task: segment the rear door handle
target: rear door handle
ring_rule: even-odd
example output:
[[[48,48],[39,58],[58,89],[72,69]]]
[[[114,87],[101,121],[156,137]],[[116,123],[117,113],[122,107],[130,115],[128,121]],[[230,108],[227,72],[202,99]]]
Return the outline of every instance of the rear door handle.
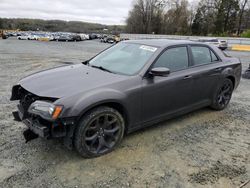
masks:
[[[215,68],[214,70],[215,72],[219,72],[222,71],[222,68]]]
[[[191,75],[187,75],[185,76],[184,76],[183,80],[186,80],[192,78],[192,76]]]

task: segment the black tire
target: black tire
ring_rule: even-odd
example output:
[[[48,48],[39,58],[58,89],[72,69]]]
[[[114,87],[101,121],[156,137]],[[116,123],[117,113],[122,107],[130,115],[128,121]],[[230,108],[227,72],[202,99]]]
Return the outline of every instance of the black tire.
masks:
[[[228,105],[231,99],[234,88],[233,83],[230,79],[225,79],[222,83],[218,88],[214,96],[212,105],[211,106],[212,109],[217,110],[221,110],[225,109]]]
[[[109,107],[102,106],[92,110],[85,115],[83,117],[80,121],[76,129],[74,139],[74,144],[75,148],[80,155],[86,158],[91,158],[98,157],[102,155],[106,154],[114,150],[121,141],[123,137],[125,128],[125,124],[124,120],[122,116],[118,111],[114,109]]]

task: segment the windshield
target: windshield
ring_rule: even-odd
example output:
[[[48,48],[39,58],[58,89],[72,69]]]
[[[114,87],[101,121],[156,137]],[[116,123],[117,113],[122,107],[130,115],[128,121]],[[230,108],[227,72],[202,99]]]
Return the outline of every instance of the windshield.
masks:
[[[115,45],[93,58],[89,63],[90,66],[99,67],[100,67],[114,73],[128,75],[133,75],[142,69],[142,68],[155,52],[157,48],[150,46],[143,45],[139,44],[124,43],[120,43],[116,45]]]

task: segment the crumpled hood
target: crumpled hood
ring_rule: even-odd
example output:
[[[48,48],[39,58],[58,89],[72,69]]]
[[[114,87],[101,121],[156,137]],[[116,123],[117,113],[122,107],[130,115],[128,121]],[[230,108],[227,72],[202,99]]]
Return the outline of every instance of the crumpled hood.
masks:
[[[61,67],[47,70],[36,73],[26,77],[19,81],[19,83],[23,88],[32,93],[38,96],[43,97],[61,98],[64,97],[71,96],[78,93],[87,91],[117,82],[121,81],[127,78],[127,76],[118,75],[80,64],[74,65]]]

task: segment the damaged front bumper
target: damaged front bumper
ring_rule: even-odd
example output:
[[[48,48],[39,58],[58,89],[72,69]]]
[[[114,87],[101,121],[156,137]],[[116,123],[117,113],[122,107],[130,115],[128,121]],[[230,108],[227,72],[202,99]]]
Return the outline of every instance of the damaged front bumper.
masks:
[[[26,125],[28,129],[23,132],[23,133],[26,143],[30,141],[39,137],[45,138],[46,139],[63,138],[64,144],[67,148],[72,149],[73,145],[73,135],[75,127],[75,118],[69,118],[57,120],[56,122],[49,122],[38,117],[34,118],[34,117],[23,119],[21,119],[19,115],[21,113],[18,111],[16,111],[12,113],[15,121],[23,122]]]
[[[67,118],[63,118],[61,117],[57,119],[53,120],[48,119],[44,118],[38,114],[29,112],[29,107],[37,101],[47,101],[43,103],[47,103],[49,101],[53,102],[53,99],[49,98],[43,98],[35,95],[31,93],[20,87],[14,86],[12,91],[12,95],[11,100],[19,100],[19,104],[17,106],[18,110],[12,113],[14,118],[14,120],[22,122],[29,128],[23,133],[26,141],[27,142],[36,138],[40,137],[48,139],[57,138],[63,138],[66,146],[71,149],[72,145],[73,134],[75,126],[75,117]]]
[[[21,112],[20,111],[16,111],[12,113],[15,121],[23,122],[29,129],[40,137],[51,139],[49,138],[59,138],[67,136],[67,131],[70,129],[68,128],[74,126],[75,122],[74,118],[71,118],[61,119],[54,122],[50,122],[39,117],[31,117],[23,119],[20,116]]]

